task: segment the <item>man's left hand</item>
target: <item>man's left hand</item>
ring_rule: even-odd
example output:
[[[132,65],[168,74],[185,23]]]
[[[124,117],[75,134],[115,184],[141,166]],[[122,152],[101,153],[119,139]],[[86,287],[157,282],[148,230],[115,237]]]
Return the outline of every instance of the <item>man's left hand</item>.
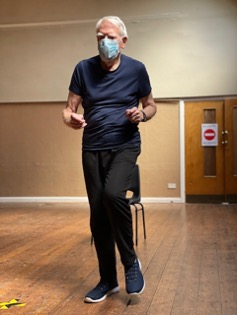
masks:
[[[133,109],[128,109],[125,114],[128,119],[133,123],[137,123],[141,122],[142,118],[143,117],[141,111],[136,107],[131,108]]]

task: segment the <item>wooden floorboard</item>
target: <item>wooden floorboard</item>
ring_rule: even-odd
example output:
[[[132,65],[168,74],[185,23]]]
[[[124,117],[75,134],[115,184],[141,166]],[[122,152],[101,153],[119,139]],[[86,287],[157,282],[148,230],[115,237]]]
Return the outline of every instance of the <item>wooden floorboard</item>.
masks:
[[[21,306],[12,306],[8,309],[0,309],[0,314],[49,315],[147,315],[237,315],[237,205],[199,204],[145,204],[145,209],[147,232],[147,241],[143,239],[142,219],[139,216],[139,239],[136,251],[142,263],[146,286],[144,293],[138,297],[130,299],[125,292],[124,273],[119,257],[117,263],[120,292],[110,297],[102,303],[90,304],[84,303],[84,294],[98,282],[97,260],[94,246],[90,244],[89,217],[88,205],[81,203],[15,204],[1,203],[0,211],[0,302],[7,302],[14,298],[27,305]]]

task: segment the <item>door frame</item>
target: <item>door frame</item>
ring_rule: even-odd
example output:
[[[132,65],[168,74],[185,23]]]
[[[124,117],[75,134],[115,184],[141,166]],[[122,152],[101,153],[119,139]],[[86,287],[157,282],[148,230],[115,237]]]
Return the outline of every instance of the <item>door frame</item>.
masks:
[[[180,114],[180,199],[181,203],[185,203],[186,202],[185,185],[186,185],[185,178],[185,102],[184,100],[180,100],[179,102]]]

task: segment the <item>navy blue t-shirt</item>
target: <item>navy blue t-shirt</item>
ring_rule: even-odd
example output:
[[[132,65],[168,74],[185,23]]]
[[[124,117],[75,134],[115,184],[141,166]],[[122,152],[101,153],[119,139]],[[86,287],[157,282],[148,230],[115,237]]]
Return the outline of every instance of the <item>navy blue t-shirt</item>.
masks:
[[[131,123],[125,115],[125,111],[139,105],[139,99],[150,94],[151,88],[149,78],[144,64],[125,55],[121,55],[121,61],[119,67],[114,71],[106,71],[101,66],[100,56],[96,56],[82,61],[77,64],[74,70],[69,88],[70,91],[81,96],[83,100],[82,105],[84,109],[84,115],[87,125],[84,129],[83,136],[83,150],[100,150],[115,149],[124,146],[140,146],[140,134],[138,128],[138,124]]]

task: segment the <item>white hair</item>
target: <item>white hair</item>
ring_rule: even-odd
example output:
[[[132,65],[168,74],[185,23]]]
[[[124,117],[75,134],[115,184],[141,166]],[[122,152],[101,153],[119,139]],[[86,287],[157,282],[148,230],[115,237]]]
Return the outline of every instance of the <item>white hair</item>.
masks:
[[[98,21],[96,25],[96,31],[97,33],[99,28],[103,21],[108,21],[116,26],[120,29],[120,35],[123,37],[128,37],[127,31],[126,27],[124,23],[119,17],[115,16],[105,16]]]

